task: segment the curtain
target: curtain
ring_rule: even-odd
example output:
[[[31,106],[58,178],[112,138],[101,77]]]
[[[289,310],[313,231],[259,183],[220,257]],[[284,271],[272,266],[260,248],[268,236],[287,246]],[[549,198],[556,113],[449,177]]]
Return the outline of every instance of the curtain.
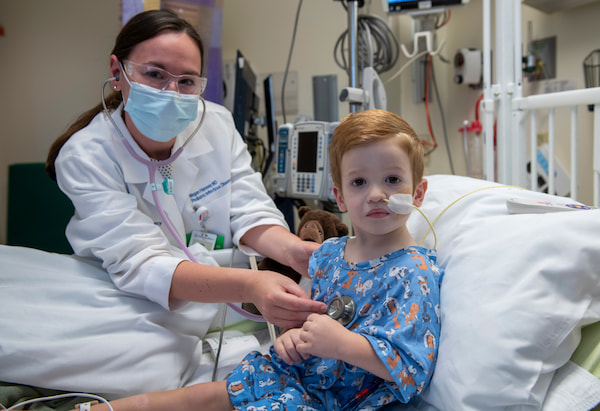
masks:
[[[122,0],[122,21],[124,25],[129,18],[141,11],[160,8],[173,10],[195,27],[202,39],[204,45],[203,68],[203,76],[209,78],[204,96],[206,100],[222,104],[224,95],[223,90],[222,55],[221,39],[223,4],[223,0]]]

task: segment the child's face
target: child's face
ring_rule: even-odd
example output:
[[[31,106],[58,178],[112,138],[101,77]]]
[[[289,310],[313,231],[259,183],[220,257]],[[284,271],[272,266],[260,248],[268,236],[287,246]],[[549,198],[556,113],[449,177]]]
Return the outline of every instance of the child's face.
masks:
[[[409,216],[398,215],[390,211],[385,200],[394,194],[401,193],[413,194],[412,172],[408,155],[400,146],[395,138],[390,138],[383,141],[353,148],[343,155],[340,168],[341,174],[341,187],[335,187],[334,192],[340,211],[347,211],[357,235],[363,232],[379,235],[386,234],[403,226]],[[422,197],[415,198],[415,205],[420,206]],[[418,189],[417,194],[422,190]]]

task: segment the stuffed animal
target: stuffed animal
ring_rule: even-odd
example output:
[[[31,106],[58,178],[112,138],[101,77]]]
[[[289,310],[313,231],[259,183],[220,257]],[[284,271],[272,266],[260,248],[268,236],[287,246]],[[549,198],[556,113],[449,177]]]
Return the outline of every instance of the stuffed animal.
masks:
[[[300,220],[297,234],[302,240],[315,242],[321,244],[328,238],[346,236],[349,232],[347,225],[341,222],[335,214],[324,210],[316,209],[312,209],[307,206],[301,206],[298,210],[298,216]],[[264,258],[258,264],[259,270],[268,270],[280,273],[290,278],[299,283],[302,276],[297,272],[291,268],[269,258]],[[256,314],[261,314],[252,303],[245,303],[241,306],[247,311]]]

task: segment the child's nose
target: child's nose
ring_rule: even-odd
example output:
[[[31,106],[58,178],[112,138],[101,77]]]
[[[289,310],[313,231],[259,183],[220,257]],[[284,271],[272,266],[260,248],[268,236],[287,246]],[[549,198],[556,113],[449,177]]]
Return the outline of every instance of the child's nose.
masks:
[[[373,185],[370,190],[369,193],[369,200],[373,202],[377,202],[382,201],[387,198],[388,198],[387,194],[383,188],[379,186],[375,185]]]

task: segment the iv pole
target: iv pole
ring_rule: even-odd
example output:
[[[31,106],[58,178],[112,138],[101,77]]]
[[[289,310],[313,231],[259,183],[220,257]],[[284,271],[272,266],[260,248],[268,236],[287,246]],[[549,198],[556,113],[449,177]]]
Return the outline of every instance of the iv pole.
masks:
[[[353,89],[357,89],[357,82],[356,78],[357,72],[357,61],[356,57],[357,49],[357,36],[358,14],[358,8],[364,6],[364,0],[347,0],[349,43],[349,87]],[[354,101],[350,101],[349,106],[349,110],[352,114],[358,111],[358,107],[360,103]]]
[[[348,23],[348,51],[349,57],[348,68],[349,84],[341,92],[339,98],[340,102],[349,102],[349,112],[354,113],[364,110],[375,108],[386,109],[386,103],[385,90],[381,81],[377,73],[373,67],[358,67],[357,57],[358,47],[358,9],[364,5],[364,0],[345,0],[347,5]],[[359,74],[361,79],[358,80]]]

